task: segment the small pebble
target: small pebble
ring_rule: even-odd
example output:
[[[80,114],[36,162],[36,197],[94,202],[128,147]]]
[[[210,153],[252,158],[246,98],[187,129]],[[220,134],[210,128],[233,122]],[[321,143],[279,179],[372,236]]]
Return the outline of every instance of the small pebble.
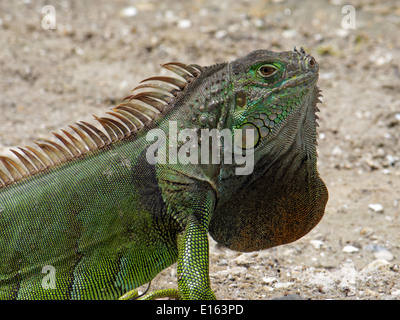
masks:
[[[324,242],[320,240],[310,240],[310,244],[316,249],[320,249],[324,244]]]
[[[182,29],[186,29],[191,27],[192,26],[192,22],[190,20],[186,19],[183,19],[178,21],[178,27]]]
[[[277,279],[274,277],[263,277],[262,279],[264,283],[269,284],[274,283],[272,282],[277,282]]]
[[[215,38],[217,39],[221,39],[227,36],[227,31],[225,30],[218,30],[215,34]]]
[[[389,165],[392,166],[395,164],[395,158],[391,155],[387,154],[389,155],[386,155],[386,159]]]
[[[400,289],[396,289],[391,291],[391,295],[396,296],[400,296]]]
[[[289,287],[295,283],[292,282],[285,282],[281,283],[276,283],[274,286],[274,288],[278,289],[281,288],[285,289]]]
[[[358,248],[351,245],[346,245],[342,250],[343,252],[350,253],[358,252],[359,250]]]
[[[383,246],[378,244],[368,244],[364,246],[364,249],[369,251],[376,252],[384,250],[388,250]]]
[[[362,235],[362,236],[367,238],[371,236],[371,234],[372,236],[374,232],[372,228],[366,227],[362,228],[360,231],[360,235]]]
[[[380,204],[369,204],[368,207],[368,209],[376,213],[383,213],[384,209],[382,205]]]
[[[247,266],[252,263],[252,260],[251,260],[249,255],[244,253],[240,255],[234,260],[238,266]]]
[[[297,31],[293,29],[287,29],[289,30],[285,30],[282,32],[282,36],[285,38],[293,38],[297,35]]]
[[[331,152],[333,156],[339,156],[343,154],[343,152],[341,148],[337,146],[335,146],[332,150],[332,152]]]
[[[374,253],[374,257],[377,259],[380,259],[388,261],[392,261],[394,258],[393,254],[387,250],[382,250]]]
[[[368,273],[377,270],[383,266],[385,266],[389,264],[390,263],[386,260],[382,259],[376,259],[370,263],[365,267],[363,268],[361,272],[366,273]]]
[[[136,15],[137,14],[137,10],[136,8],[131,6],[132,7],[127,7],[122,10],[121,12],[121,16],[126,17],[132,17]]]

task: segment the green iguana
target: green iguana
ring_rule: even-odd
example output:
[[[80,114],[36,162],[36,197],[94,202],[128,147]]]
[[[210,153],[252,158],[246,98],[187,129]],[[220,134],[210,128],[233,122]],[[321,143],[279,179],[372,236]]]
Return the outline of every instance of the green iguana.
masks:
[[[11,150],[17,158],[0,157],[3,168],[0,172],[0,299],[112,299],[135,294],[134,288],[150,281],[161,271],[177,261],[178,289],[167,289],[150,293],[147,297],[173,296],[182,299],[212,299],[216,297],[210,287],[209,270],[208,233],[220,244],[237,251],[254,251],[292,242],[309,232],[322,218],[328,196],[327,190],[317,171],[316,133],[317,103],[320,95],[317,83],[319,66],[313,57],[301,49],[288,52],[255,51],[230,63],[223,63],[205,67],[174,62],[162,65],[178,76],[157,76],[146,79],[106,117],[96,117],[99,127],[87,122],[80,122],[70,126],[71,130],[53,134],[61,141],[44,140],[35,148],[29,146]]]

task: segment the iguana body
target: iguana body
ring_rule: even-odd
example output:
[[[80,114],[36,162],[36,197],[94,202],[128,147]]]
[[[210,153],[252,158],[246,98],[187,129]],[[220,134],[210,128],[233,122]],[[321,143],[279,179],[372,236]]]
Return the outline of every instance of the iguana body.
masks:
[[[316,169],[316,108],[319,92],[317,87],[318,65],[304,50],[278,53],[260,50],[232,62],[207,67],[170,63],[163,66],[183,78],[155,77],[147,79],[128,97],[129,101],[116,107],[111,117],[96,118],[103,126],[102,131],[83,121],[71,127],[75,133],[56,134],[62,143],[46,141],[39,144],[39,150],[28,147],[13,151],[19,159],[0,158],[8,173],[0,170],[0,299],[113,299],[149,281],[162,270],[178,260],[178,296],[183,299],[200,299],[215,298],[210,286],[208,271],[208,232],[220,243],[239,251],[259,250],[297,240],[313,228],[322,217],[328,197],[326,188]],[[215,164],[202,158],[200,163],[181,163],[183,155],[192,155],[184,141],[175,138],[171,129],[176,122],[176,130],[189,129],[193,134],[205,129],[250,130],[255,137],[253,150],[243,130],[243,140],[234,140],[241,153],[254,150],[254,167],[250,174],[237,174],[237,169],[244,166],[224,159]],[[151,161],[147,156],[155,141],[148,141],[150,133],[166,133],[167,161]],[[45,265],[55,269],[55,288],[46,288],[43,284]],[[189,142],[199,148],[206,141],[197,139]],[[162,159],[164,149],[157,149],[156,160]],[[219,150],[225,150],[228,144],[224,139]],[[212,152],[215,144],[203,150]]]

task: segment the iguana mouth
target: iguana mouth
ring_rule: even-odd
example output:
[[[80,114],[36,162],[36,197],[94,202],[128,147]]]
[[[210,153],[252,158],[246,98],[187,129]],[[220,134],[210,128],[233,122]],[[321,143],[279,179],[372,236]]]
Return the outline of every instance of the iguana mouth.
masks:
[[[288,86],[295,86],[300,85],[304,83],[308,83],[310,84],[314,82],[316,83],[318,79],[318,72],[309,71],[309,72],[296,78],[288,80],[289,81],[285,82]]]

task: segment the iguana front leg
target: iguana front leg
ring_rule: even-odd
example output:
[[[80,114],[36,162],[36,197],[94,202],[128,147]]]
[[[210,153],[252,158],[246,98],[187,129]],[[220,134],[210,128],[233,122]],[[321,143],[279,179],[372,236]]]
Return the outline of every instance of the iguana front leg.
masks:
[[[179,295],[180,299],[192,299],[206,300],[215,299],[215,296],[210,287],[209,272],[209,248],[208,243],[207,230],[196,217],[190,216],[185,230],[179,237],[178,241],[179,255],[177,272],[178,270],[178,281]]]
[[[191,215],[188,219],[186,227],[182,233],[178,235],[178,247],[179,253],[177,270],[178,276],[178,290],[174,289],[167,289],[157,290],[139,297],[137,291],[133,290],[120,297],[121,300],[129,299],[148,300],[153,300],[163,298],[167,298],[187,300],[210,300],[216,298],[210,286],[209,273],[209,251],[207,230],[195,216]]]
[[[215,296],[210,286],[209,273],[209,251],[207,230],[195,216],[191,215],[188,220],[186,228],[178,237],[178,248],[179,252],[177,272],[178,270],[178,290],[174,289],[163,289],[152,292],[139,297],[137,291],[133,290],[127,293],[120,298],[122,300],[128,299],[149,300],[153,300],[167,297],[172,299],[195,300],[206,300],[215,299]]]
[[[178,290],[174,289],[163,289],[152,292],[139,297],[136,290],[132,290],[121,297],[120,299],[129,299],[150,300],[169,297],[175,299],[196,299],[200,300],[215,299],[215,296],[210,287],[209,272],[208,224],[215,205],[215,191],[202,189],[203,186],[192,186],[190,192],[174,192],[172,196],[168,198],[168,216],[173,217],[182,226],[182,230],[177,235],[178,259],[177,274],[178,272]]]
[[[209,274],[209,261],[208,228],[211,217],[215,207],[217,197],[214,189],[199,167],[193,167],[185,173],[182,169],[169,170],[165,173],[161,175],[160,184],[163,191],[164,200],[167,204],[168,215],[182,227],[177,236],[178,258],[177,275],[178,273],[178,289],[179,299],[215,299],[215,296],[210,287]]]

